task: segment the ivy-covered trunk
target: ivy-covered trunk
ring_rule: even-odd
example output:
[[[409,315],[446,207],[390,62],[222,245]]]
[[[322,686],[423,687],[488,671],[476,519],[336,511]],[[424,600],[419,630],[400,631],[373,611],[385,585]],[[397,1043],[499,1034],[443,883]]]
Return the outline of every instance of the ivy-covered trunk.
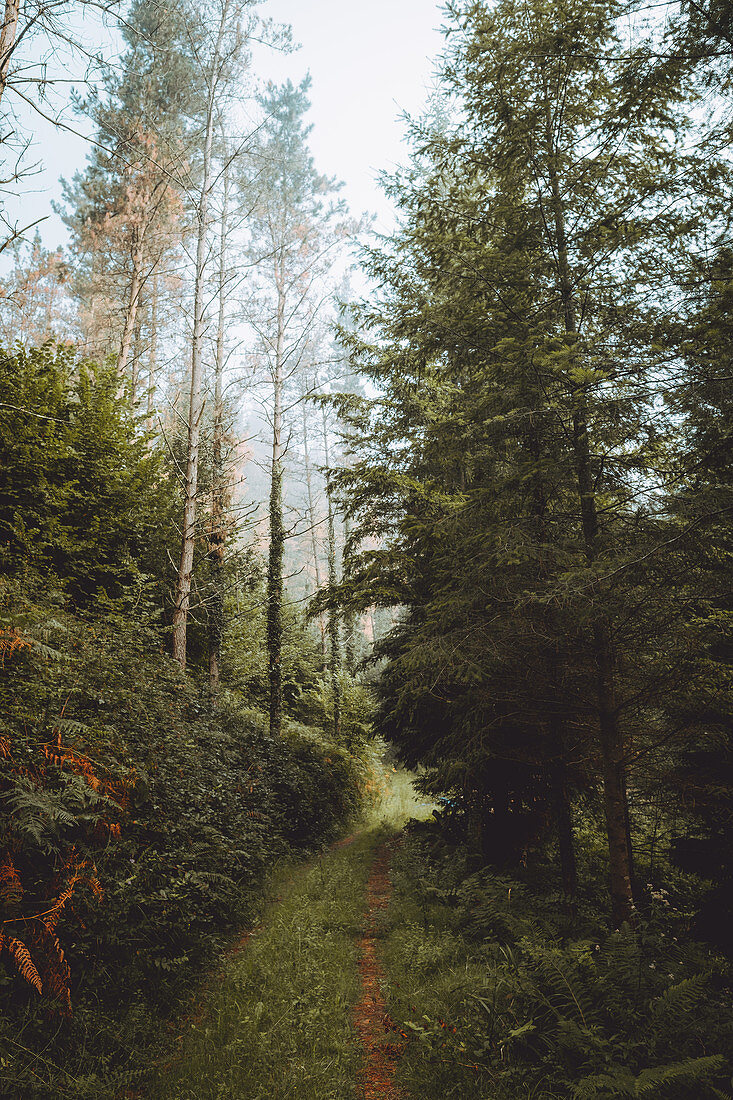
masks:
[[[270,732],[273,737],[280,736],[282,729],[283,692],[282,688],[283,588],[284,533],[283,510],[282,413],[283,366],[285,334],[285,292],[281,277],[278,288],[277,327],[273,384],[273,431],[270,500],[270,538],[267,581],[267,638],[270,696]]]
[[[313,558],[316,589],[319,593],[321,589],[321,579],[316,526],[316,516],[312,483],[312,474],[310,458],[306,408],[305,399],[301,405],[304,455],[311,547]],[[318,618],[319,624],[323,662],[325,667],[327,659],[326,650],[326,629],[323,615],[319,614]]]
[[[331,682],[333,709],[333,736],[338,740],[341,730],[341,649],[339,616],[336,605],[336,590],[338,582],[336,554],[335,522],[332,495],[328,481],[326,487],[328,515],[328,569],[329,603],[328,628],[329,640],[329,670]],[[327,418],[324,410],[323,417],[324,454],[327,468],[330,467],[330,461]]]

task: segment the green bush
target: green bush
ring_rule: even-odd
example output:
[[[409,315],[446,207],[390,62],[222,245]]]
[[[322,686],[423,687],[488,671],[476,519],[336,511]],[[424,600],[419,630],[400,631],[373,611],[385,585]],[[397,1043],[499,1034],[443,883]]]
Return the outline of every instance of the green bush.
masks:
[[[49,600],[47,578],[41,583],[6,579],[0,606],[0,628],[6,641],[0,687],[1,727],[0,792],[6,805],[0,833],[1,858],[20,877],[22,896],[6,875],[0,893],[4,926],[26,945],[44,984],[43,998],[21,974],[17,957],[5,952],[0,980],[9,996],[0,1042],[9,1096],[63,1096],[65,1074],[74,1082],[69,1095],[94,1095],[103,1095],[104,1081],[137,1064],[160,1019],[175,1009],[196,974],[222,945],[226,936],[253,918],[264,873],[278,861],[327,842],[339,833],[358,809],[363,778],[361,761],[304,728],[293,728],[277,743],[268,736],[263,714],[229,703],[217,711],[162,651],[156,612],[144,584],[92,612],[70,612],[62,592]],[[70,969],[71,1019],[65,1019],[60,997],[48,997],[49,965],[43,970],[40,915],[56,903],[75,868],[80,869],[70,897],[60,908],[55,933]],[[40,930],[35,941],[26,934],[31,927]]]
[[[685,935],[685,919],[660,902],[635,931],[627,927],[608,935],[601,896],[594,914],[589,903],[574,925],[547,893],[542,877],[528,873],[524,881],[483,871],[468,875],[466,855],[461,849],[436,854],[434,830],[424,829],[420,837],[414,831],[395,860],[396,897],[392,909],[386,955],[396,985],[391,1012],[411,1038],[401,1068],[404,1082],[415,1096],[513,1100],[519,1097],[607,1100],[647,1096],[659,1100],[702,1100],[729,1096],[733,1023],[727,1010],[731,976],[729,966]]]

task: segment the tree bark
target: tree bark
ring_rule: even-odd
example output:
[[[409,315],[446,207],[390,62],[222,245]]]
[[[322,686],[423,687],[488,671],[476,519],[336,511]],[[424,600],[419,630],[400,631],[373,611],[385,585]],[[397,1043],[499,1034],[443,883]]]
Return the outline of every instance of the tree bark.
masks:
[[[155,404],[155,387],[157,371],[157,355],[158,337],[157,333],[158,315],[158,275],[157,270],[153,276],[152,285],[151,308],[151,327],[147,381],[147,424],[149,432],[153,430],[153,416]]]
[[[304,457],[311,543],[314,564],[316,587],[318,593],[321,589],[321,579],[316,532],[316,517],[312,484],[312,474],[310,461],[305,400],[301,404]],[[320,631],[322,659],[325,667],[327,658],[326,653],[326,632],[324,619],[321,613],[318,618]]]
[[[141,320],[139,314],[135,325],[130,374],[130,398],[133,409],[135,409],[138,399],[138,390],[140,367],[141,345],[142,341]]]
[[[6,0],[4,10],[3,24],[0,33],[0,102],[6,89],[10,63],[17,35],[20,7],[20,0]]]
[[[270,514],[270,540],[268,560],[267,599],[267,636],[270,692],[270,735],[278,738],[282,731],[282,655],[283,621],[282,614],[284,542],[283,500],[282,427],[282,396],[285,330],[285,293],[281,270],[278,279],[277,329],[274,372],[272,464],[271,469]]]
[[[335,605],[335,594],[338,581],[336,562],[336,549],[334,511],[331,493],[327,482],[326,488],[327,508],[329,609],[328,618],[329,650],[329,668],[331,681],[333,708],[333,733],[335,741],[339,739],[341,731],[341,711],[342,705],[340,676],[341,672],[341,654],[339,617]],[[330,466],[327,417],[324,408],[323,417],[324,453],[327,470]]]
[[[225,296],[228,230],[228,210],[230,179],[228,161],[224,169],[218,281],[218,316],[216,346],[214,387],[214,413],[212,455],[212,516],[209,557],[212,575],[212,598],[208,624],[209,644],[209,685],[212,701],[216,704],[219,692],[221,643],[224,625],[223,572],[226,536],[225,525],[226,483],[223,466],[223,434],[224,430],[223,389],[223,377],[225,346]]]
[[[597,677],[597,696],[605,814],[608,844],[612,914],[615,925],[633,921],[635,913],[632,878],[632,853],[630,840],[624,745],[617,714],[612,631],[608,618],[602,606],[593,611],[592,635]],[[590,565],[597,558],[599,526],[589,447],[587,406],[582,386],[574,386],[573,391],[573,433],[572,442],[586,559]],[[558,273],[566,336],[571,350],[576,345],[578,333],[576,310],[571,278],[567,238],[549,100],[546,95],[546,134]]]
[[[214,124],[222,42],[229,5],[226,0],[222,6],[217,39],[212,58],[211,78],[209,83],[203,158],[203,177],[197,214],[198,224],[195,275],[187,454],[182,532],[182,548],[177,578],[173,619],[173,657],[185,670],[186,664],[187,626],[193,570],[196,527],[196,503],[200,441],[200,423],[203,410],[202,393],[202,352],[205,308],[205,289],[206,249],[209,224],[209,197]]]
[[[347,607],[343,615],[344,643],[344,650],[345,668],[350,676],[354,676],[356,668],[356,645],[355,636],[356,632],[354,611]],[[348,561],[347,548],[350,536],[350,526],[348,517],[344,517],[344,538],[345,542],[342,573],[348,576]]]
[[[135,330],[140,298],[142,287],[142,273],[144,257],[144,232],[140,231],[136,234],[131,255],[132,259],[132,271],[119,354],[117,361],[117,372],[120,379],[124,377],[128,362]]]

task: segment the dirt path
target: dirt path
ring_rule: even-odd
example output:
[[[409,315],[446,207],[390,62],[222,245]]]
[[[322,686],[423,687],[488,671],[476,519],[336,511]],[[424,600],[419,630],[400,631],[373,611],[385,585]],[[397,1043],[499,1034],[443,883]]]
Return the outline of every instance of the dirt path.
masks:
[[[150,1100],[348,1100],[407,1100],[394,1083],[395,1066],[400,1053],[401,1036],[393,1033],[382,990],[385,980],[377,955],[390,891],[389,864],[395,842],[381,829],[368,829],[340,842],[329,851],[286,877],[254,934],[244,936],[227,955],[221,969],[211,977],[192,1013],[179,1025],[180,1047],[142,1094]]]
[[[367,886],[367,907],[363,934],[360,943],[360,960],[361,996],[354,1008],[354,1025],[364,1053],[364,1066],[359,1080],[360,1094],[366,1100],[403,1100],[405,1093],[394,1084],[395,1067],[403,1049],[394,1025],[387,1012],[383,992],[385,977],[377,955],[377,944],[381,934],[384,914],[388,904],[391,891],[389,868],[393,847],[397,841],[393,840],[382,845],[377,851]]]

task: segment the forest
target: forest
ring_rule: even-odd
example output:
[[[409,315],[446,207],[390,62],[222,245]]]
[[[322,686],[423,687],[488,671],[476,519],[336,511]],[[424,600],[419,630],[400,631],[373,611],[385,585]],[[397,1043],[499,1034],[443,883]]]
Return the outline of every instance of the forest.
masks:
[[[274,80],[275,60],[298,55],[298,31],[252,0],[1,0],[0,84],[0,1097],[17,1100],[732,1100],[733,1075],[733,5],[726,0],[449,0],[435,12],[443,42],[423,111],[403,117],[404,158],[374,166],[394,217],[388,228],[350,209],[339,178],[321,173],[313,152],[312,76]],[[36,183],[49,134],[84,142],[85,157],[49,196]],[[48,243],[51,211],[67,243]]]

